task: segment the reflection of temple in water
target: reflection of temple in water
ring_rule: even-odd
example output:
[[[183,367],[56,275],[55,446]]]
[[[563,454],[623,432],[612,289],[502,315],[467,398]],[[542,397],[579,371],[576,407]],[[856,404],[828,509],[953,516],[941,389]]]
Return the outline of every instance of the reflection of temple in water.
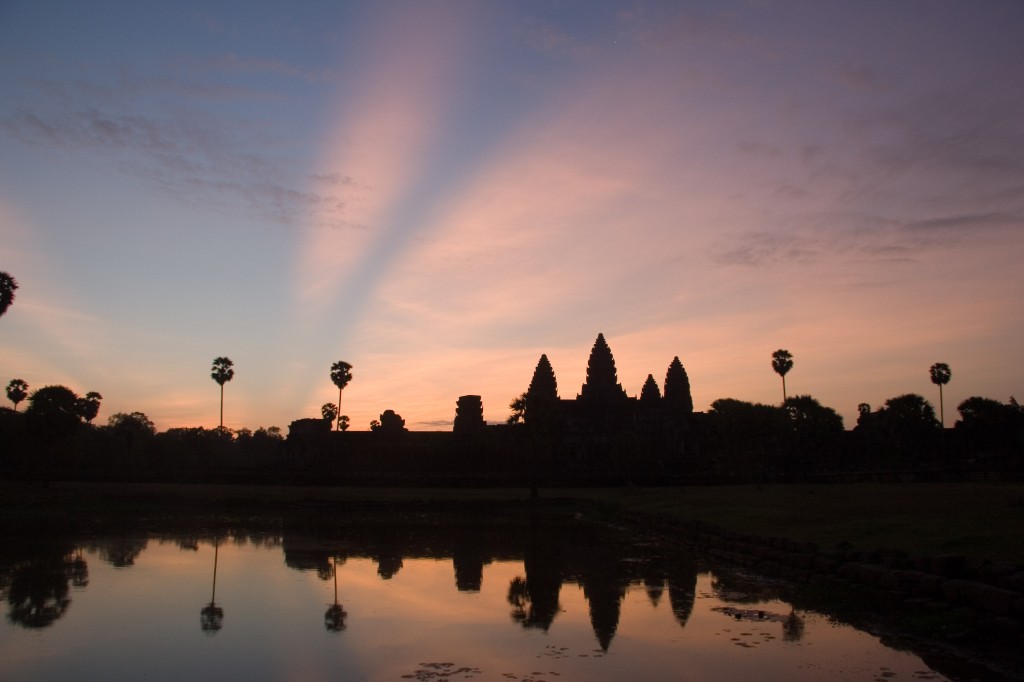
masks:
[[[654,609],[660,607],[666,589],[675,619],[685,626],[693,607],[697,571],[685,557],[681,559],[639,547],[622,532],[601,525],[580,523],[566,514],[544,512],[535,516],[532,505],[518,510],[489,507],[468,512],[462,506],[446,512],[366,514],[354,519],[341,518],[333,529],[321,519],[306,523],[299,519],[285,519],[277,534],[252,535],[253,544],[281,545],[286,567],[313,572],[323,581],[334,581],[334,599],[323,613],[326,630],[336,632],[346,630],[348,615],[338,599],[338,568],[350,557],[365,557],[375,562],[380,579],[389,580],[401,570],[406,559],[451,560],[453,583],[460,592],[480,592],[486,578],[484,567],[496,561],[522,561],[523,572],[506,587],[511,620],[523,628],[549,631],[562,609],[560,596],[563,585],[578,585],[585,599],[595,637],[602,650],[609,649],[618,630],[622,600],[631,586],[643,586]],[[9,605],[8,620],[29,628],[44,628],[63,616],[70,603],[70,586],[85,587],[89,581],[88,567],[79,549],[61,545],[41,554],[0,565],[0,591]],[[201,606],[200,625],[205,634],[215,634],[224,626],[224,609],[216,601],[220,545],[226,536],[245,543],[245,537],[222,533],[210,535],[206,529],[201,533],[182,533],[175,543],[188,552],[200,551],[200,542],[212,546],[208,577],[209,600]],[[87,546],[113,566],[129,570],[149,542],[142,534],[118,534],[90,541]]]
[[[405,559],[451,559],[454,583],[460,592],[475,592],[483,587],[485,565],[498,560],[523,560],[524,575],[512,579],[506,591],[511,619],[524,628],[548,631],[562,609],[559,597],[563,585],[579,585],[588,606],[589,618],[600,649],[608,651],[618,629],[622,601],[630,587],[643,585],[651,599],[652,608],[657,608],[666,589],[674,618],[684,627],[693,609],[697,576],[695,565],[686,557],[668,557],[661,553],[642,552],[630,539],[618,536],[609,528],[572,523],[502,525],[500,533],[492,530],[487,517],[477,517],[471,524],[464,520],[450,527],[438,522],[400,532],[391,523],[382,529],[371,523],[345,528],[344,540],[332,540],[331,534],[284,533],[282,544],[288,567],[316,572],[323,580],[338,579],[331,562],[343,563],[345,557],[365,557],[375,561],[380,578],[387,581],[401,569]]]
[[[490,558],[486,557],[480,548],[472,544],[460,543],[453,548],[452,559],[457,589],[462,592],[477,592],[481,589],[483,578],[483,570],[485,563],[490,564]]]
[[[504,591],[511,621],[523,628],[548,631],[564,608],[560,600],[563,584],[580,588],[595,638],[602,651],[610,650],[619,627],[623,600],[630,589],[643,589],[652,608],[669,608],[678,625],[685,627],[694,609],[698,569],[687,551],[639,543],[625,531],[598,524],[581,523],[564,511],[534,513],[535,503],[516,510],[490,506],[467,513],[464,507],[428,513],[391,510],[390,514],[362,513],[352,518],[341,517],[334,528],[320,519],[319,524],[286,518],[278,535],[253,536],[252,543],[280,545],[286,567],[313,572],[323,581],[333,581],[333,599],[322,612],[326,630],[337,633],[346,630],[348,614],[338,599],[338,569],[350,556],[373,560],[381,581],[393,578],[408,559],[451,560],[452,579],[459,592],[479,592],[487,579],[483,568],[493,562],[522,561],[523,574],[511,579]],[[56,546],[52,551],[0,565],[0,590],[9,604],[8,620],[28,628],[44,628],[62,617],[70,603],[70,586],[84,587],[89,581],[88,565],[73,546]],[[176,543],[183,549],[197,552],[201,541],[212,546],[209,601],[202,604],[200,626],[204,633],[213,635],[224,626],[224,610],[216,601],[219,547],[224,537],[245,543],[244,535],[184,533]],[[113,566],[129,568],[149,541],[116,534],[108,539],[91,540],[89,546]],[[760,599],[765,596],[755,592],[758,580],[747,586],[745,578],[725,574],[716,577],[713,587],[725,600]],[[794,612],[786,618],[779,617],[786,639],[799,639],[803,623]]]

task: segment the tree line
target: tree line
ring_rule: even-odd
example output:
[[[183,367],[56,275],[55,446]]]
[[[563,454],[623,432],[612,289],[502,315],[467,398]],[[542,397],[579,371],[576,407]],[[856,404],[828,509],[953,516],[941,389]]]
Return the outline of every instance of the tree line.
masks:
[[[585,457],[598,453],[588,472],[607,465],[605,473],[616,476],[649,468],[645,480],[680,480],[697,477],[726,480],[786,478],[855,471],[948,470],[969,466],[1018,471],[1024,444],[1024,411],[1012,396],[1007,404],[975,395],[959,403],[956,427],[946,434],[943,390],[953,377],[949,364],[938,362],[929,367],[929,379],[938,388],[939,415],[925,397],[910,392],[891,398],[876,409],[861,402],[856,425],[847,431],[839,414],[808,395],[788,396],[786,378],[794,367],[793,353],[781,348],[771,355],[771,368],[781,378],[783,401],[780,405],[766,405],[729,398],[716,399],[706,413],[696,413],[666,454],[665,442],[648,439],[627,424],[614,434],[602,429],[601,445],[583,442],[577,433],[573,443],[558,439],[557,424],[543,418],[552,400],[557,401],[553,372],[543,355],[536,375],[551,385],[535,386],[512,400],[508,422],[479,444],[480,458],[494,452],[519,453],[523,470],[544,470],[538,451],[551,458],[555,449],[574,448]],[[281,429],[275,426],[233,430],[224,427],[225,387],[235,376],[234,362],[225,355],[213,359],[209,375],[219,387],[218,427],[171,428],[159,434],[145,412],[113,413],[104,426],[94,426],[104,396],[93,390],[81,396],[63,385],[45,386],[32,392],[24,379],[11,379],[5,390],[14,410],[0,410],[0,434],[10,446],[0,458],[0,470],[46,476],[62,467],[76,472],[127,469],[142,472],[147,463],[167,473],[190,462],[200,468],[215,466],[250,470],[281,465],[282,457],[295,457],[296,448],[287,449]],[[324,403],[319,419],[300,419],[292,424],[307,426],[306,433],[347,432],[351,419],[341,411],[343,392],[353,378],[351,363],[339,360],[330,366],[329,379],[338,390],[338,403]],[[387,409],[369,425],[371,432],[393,436],[408,433],[403,417]],[[463,396],[459,402],[465,431],[484,427],[478,396]],[[0,272],[0,316],[13,304],[18,284],[7,272]],[[657,384],[649,374],[639,402],[660,400]],[[680,374],[690,397],[685,372],[675,357],[665,384],[668,399],[673,369]],[[20,403],[28,400],[28,409],[19,413]],[[684,411],[692,412],[692,399]]]

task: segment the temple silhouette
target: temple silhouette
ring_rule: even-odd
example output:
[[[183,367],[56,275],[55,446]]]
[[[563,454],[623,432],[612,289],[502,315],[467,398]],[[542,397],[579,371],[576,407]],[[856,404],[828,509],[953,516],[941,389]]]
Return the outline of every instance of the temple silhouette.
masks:
[[[677,355],[669,362],[662,393],[652,374],[648,374],[639,398],[628,396],[619,382],[613,354],[603,334],[598,333],[587,363],[586,381],[574,399],[559,398],[555,373],[546,353],[540,357],[524,399],[524,424],[532,449],[547,457],[552,473],[594,475],[601,471],[609,472],[627,467],[635,472],[658,476],[669,475],[687,449],[693,406],[688,376]]]
[[[619,381],[614,356],[603,334],[598,334],[589,355],[585,381],[575,398],[560,398],[555,372],[546,354],[540,356],[526,391],[515,402],[522,408],[518,418],[502,424],[486,424],[481,395],[464,395],[457,398],[452,432],[412,432],[405,430],[387,430],[332,432],[329,423],[321,419],[300,419],[290,425],[288,443],[292,451],[290,461],[300,467],[302,462],[312,463],[327,479],[367,483],[403,482],[520,483],[534,485],[552,483],[668,482],[681,479],[686,467],[684,461],[695,449],[693,404],[688,376],[678,356],[669,362],[662,388],[650,373],[639,396],[628,396]]]

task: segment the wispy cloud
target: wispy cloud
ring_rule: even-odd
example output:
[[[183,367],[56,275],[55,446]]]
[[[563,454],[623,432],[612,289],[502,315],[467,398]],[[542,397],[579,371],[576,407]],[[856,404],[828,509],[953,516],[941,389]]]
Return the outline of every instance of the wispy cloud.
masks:
[[[160,70],[142,72],[128,63],[103,72],[87,65],[67,65],[68,79],[27,78],[27,91],[35,94],[14,102],[0,117],[0,127],[26,146],[54,148],[99,160],[127,174],[148,179],[155,186],[181,203],[244,211],[259,219],[289,225],[305,224],[310,214],[334,211],[344,203],[353,181],[344,172],[314,178],[292,161],[301,133],[281,127],[269,112],[263,116],[259,107],[246,106],[246,118],[239,118],[233,106],[239,102],[282,100],[287,97],[278,86],[259,79],[274,75],[319,85],[333,77],[328,71],[311,72],[278,60],[230,54],[200,59],[180,57],[163,62]]]
[[[939,202],[986,202],[998,197],[1006,198],[1008,189],[1020,190],[1024,168],[1024,97],[1013,97],[1010,92],[993,92],[978,88],[964,88],[957,90],[949,89],[914,98],[898,106],[877,109],[874,113],[850,118],[847,129],[857,137],[867,152],[867,160],[875,165],[879,173],[873,187],[899,180],[901,189],[912,187],[918,195],[938,187],[946,190],[929,198]]]
[[[329,82],[337,78],[337,73],[329,69],[305,69],[279,60],[254,57],[242,57],[232,53],[204,60],[203,65],[209,68],[235,72],[267,74],[299,79],[310,82]]]
[[[841,82],[850,87],[873,92],[885,92],[891,89],[891,85],[881,73],[875,68],[865,64],[859,64],[843,62],[834,69],[835,77]]]
[[[529,18],[524,21],[520,31],[523,40],[529,48],[543,54],[561,58],[586,59],[596,54],[597,48],[593,45],[574,37],[565,29],[549,21],[536,18]]]
[[[1017,230],[1024,227],[1024,216],[1007,214],[998,212],[980,214],[956,215],[912,222],[905,225],[904,229],[913,232],[918,232],[927,234],[948,232],[965,233],[979,233],[991,231]]]
[[[408,241],[401,228],[395,228],[396,214],[420,180],[429,175],[427,161],[452,98],[452,82],[469,39],[468,17],[455,16],[451,8],[441,12],[429,4],[399,14],[384,13],[374,40],[356,45],[366,51],[352,56],[355,61],[374,65],[362,78],[358,91],[340,93],[338,115],[327,138],[319,174],[346,178],[348,197],[340,211],[337,205],[314,211],[304,237],[296,269],[296,291],[304,309],[312,316],[334,300],[344,280],[359,276],[362,288],[385,268],[386,251]],[[372,229],[360,235],[344,234],[331,227],[341,224]],[[358,262],[363,269],[353,270]]]
[[[218,208],[238,208],[262,219],[286,225],[298,225],[314,212],[336,210],[345,202],[344,193],[354,183],[341,174],[317,177],[304,176],[274,155],[252,151],[250,134],[264,139],[267,151],[281,145],[253,128],[245,130],[216,118],[181,112],[160,116],[137,112],[81,108],[83,109],[46,112],[22,111],[3,122],[4,127],[25,144],[54,147],[105,159],[113,166],[137,177],[143,177],[183,204],[196,204]]]

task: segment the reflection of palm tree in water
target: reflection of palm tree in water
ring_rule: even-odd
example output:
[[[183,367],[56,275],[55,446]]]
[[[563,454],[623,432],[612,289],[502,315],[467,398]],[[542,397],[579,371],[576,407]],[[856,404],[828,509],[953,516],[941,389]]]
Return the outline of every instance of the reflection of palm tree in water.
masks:
[[[82,555],[82,549],[79,545],[76,549],[75,557],[70,560],[68,571],[68,575],[71,581],[72,586],[79,588],[83,588],[87,586],[89,581],[88,565]]]
[[[217,606],[215,602],[217,565],[218,563],[219,541],[215,538],[214,543],[215,551],[212,590],[211,599],[208,605],[202,608],[201,613],[201,629],[208,634],[214,634],[222,628],[222,623],[224,615],[223,609]]]
[[[325,627],[328,631],[337,632],[344,630],[346,626],[345,621],[347,614],[338,601],[337,582],[337,558],[336,555],[333,559],[332,571],[334,582],[334,603],[329,607],[325,613]]]
[[[804,621],[796,613],[794,608],[783,622],[783,637],[784,641],[790,641],[794,642],[802,639],[804,631]]]

